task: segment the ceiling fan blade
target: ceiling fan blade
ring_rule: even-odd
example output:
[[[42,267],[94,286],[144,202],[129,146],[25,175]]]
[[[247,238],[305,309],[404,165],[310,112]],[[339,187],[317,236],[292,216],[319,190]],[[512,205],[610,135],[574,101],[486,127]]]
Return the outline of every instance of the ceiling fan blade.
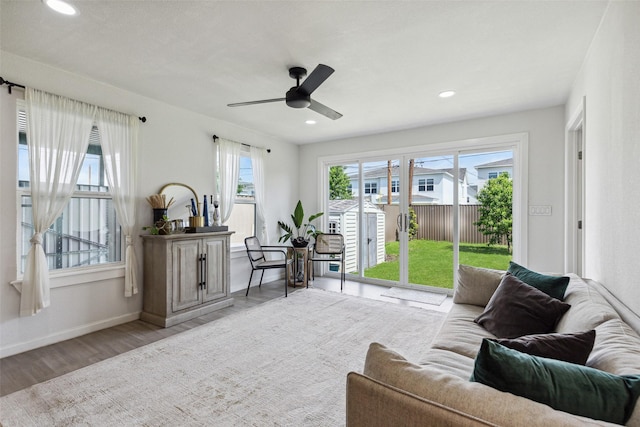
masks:
[[[276,98],[274,99],[270,99],[254,101],[244,102],[237,103],[227,104],[228,107],[235,107],[240,106],[253,105],[267,103],[277,102],[281,101],[285,101],[285,98]]]
[[[297,90],[308,95],[309,95],[319,87],[334,71],[334,69],[328,66],[323,64],[319,64],[314,70],[304,81]]]
[[[311,104],[307,107],[310,109],[331,119],[336,120],[342,117],[342,114],[341,114],[326,106],[312,99]]]

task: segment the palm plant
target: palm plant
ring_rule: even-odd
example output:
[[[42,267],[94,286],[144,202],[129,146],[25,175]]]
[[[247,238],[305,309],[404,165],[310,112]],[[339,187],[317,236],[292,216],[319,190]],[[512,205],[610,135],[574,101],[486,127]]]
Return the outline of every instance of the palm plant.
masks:
[[[304,223],[304,211],[301,201],[299,200],[291,217],[293,223],[293,227],[281,221],[278,221],[278,226],[286,233],[279,237],[279,242],[287,242],[290,238],[293,245],[302,247],[308,245],[308,237],[314,237],[323,233],[312,224],[314,220],[323,215],[323,212],[317,213],[309,216],[307,223]]]

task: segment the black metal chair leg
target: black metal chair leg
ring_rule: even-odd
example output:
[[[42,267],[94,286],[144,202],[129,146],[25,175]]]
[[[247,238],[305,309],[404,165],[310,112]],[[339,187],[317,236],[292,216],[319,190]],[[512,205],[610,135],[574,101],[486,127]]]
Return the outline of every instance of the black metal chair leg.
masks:
[[[288,290],[289,274],[289,270],[288,265],[286,265],[285,270],[285,297],[289,296],[288,295]]]
[[[250,287],[253,274],[254,270],[252,269],[247,289],[245,297],[246,296],[248,296],[249,291]]]
[[[261,285],[263,278],[265,270],[263,268],[259,284],[259,287],[261,287]]]

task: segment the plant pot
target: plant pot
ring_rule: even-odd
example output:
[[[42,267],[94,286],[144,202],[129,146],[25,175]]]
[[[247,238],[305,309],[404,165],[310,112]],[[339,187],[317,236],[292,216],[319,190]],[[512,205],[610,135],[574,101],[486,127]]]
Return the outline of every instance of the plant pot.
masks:
[[[296,237],[298,238],[291,239],[292,246],[298,248],[303,248],[309,245],[309,241],[301,237]]]
[[[167,215],[167,209],[155,208],[153,210],[153,222],[155,223],[158,221],[163,220],[163,217]]]

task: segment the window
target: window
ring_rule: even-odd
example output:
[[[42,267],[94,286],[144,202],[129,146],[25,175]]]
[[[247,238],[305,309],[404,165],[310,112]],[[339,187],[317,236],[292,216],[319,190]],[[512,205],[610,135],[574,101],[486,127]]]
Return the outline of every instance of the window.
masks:
[[[434,191],[434,180],[433,178],[430,178],[426,179],[426,191]]]
[[[43,236],[43,245],[48,262],[49,270],[57,270],[119,262],[122,260],[122,238],[121,229],[116,217],[114,205],[106,181],[98,128],[94,126],[91,132],[89,144],[78,179],[74,194],[62,213]],[[23,107],[18,108],[18,198],[20,205],[18,220],[20,256],[18,270],[22,275],[25,269],[26,257],[31,246],[30,240],[33,234],[32,207],[29,189],[30,185],[29,163],[26,130],[26,114]]]
[[[240,158],[240,168],[237,192],[232,212],[229,219],[225,224],[229,226],[229,230],[236,231],[231,236],[231,245],[244,245],[244,238],[256,235],[256,217],[255,192],[253,178],[253,171],[250,154],[247,149],[247,152],[243,152]]]
[[[371,182],[369,183],[365,183],[365,194],[377,194],[377,183],[375,182]]]
[[[329,223],[329,227],[328,231],[331,235],[332,234],[338,233],[338,225],[336,221],[330,221]]]
[[[493,179],[498,178],[499,175],[505,175],[508,177],[510,177],[509,173],[507,171],[504,171],[500,172],[489,172],[488,175],[488,179]]]
[[[421,192],[430,191],[434,191],[434,179],[432,178],[422,178],[418,179],[418,191]]]
[[[393,193],[397,193],[400,191],[399,188],[399,180],[392,180],[391,187],[391,192]]]

